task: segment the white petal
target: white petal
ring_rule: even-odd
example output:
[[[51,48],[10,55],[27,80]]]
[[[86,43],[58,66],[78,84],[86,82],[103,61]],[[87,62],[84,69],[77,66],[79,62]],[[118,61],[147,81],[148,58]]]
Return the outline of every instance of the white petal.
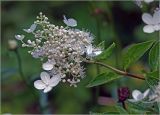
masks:
[[[132,95],[135,100],[139,100],[139,96],[143,94],[138,90],[134,90],[132,93]]]
[[[51,91],[52,87],[49,86],[45,88],[43,92],[46,93],[50,91]]]
[[[29,29],[23,29],[25,32],[29,33],[33,32],[36,28],[37,25],[36,24],[32,24]]]
[[[128,101],[133,102],[138,102],[139,100],[132,99],[128,99]]]
[[[73,27],[77,26],[77,21],[75,19],[71,18],[67,20],[68,19],[64,16],[66,15],[63,16],[64,18],[63,22],[68,26]]]
[[[158,25],[154,25],[153,27],[155,31],[159,31],[160,29],[160,24],[156,24]]]
[[[148,13],[143,13],[142,18],[143,21],[147,24],[153,24],[154,22],[153,21],[153,17]]]
[[[90,46],[87,46],[87,53],[86,51],[87,55],[93,54],[92,53],[92,49],[93,51],[92,45],[88,45]]]
[[[45,83],[41,81],[43,80],[38,80],[34,82],[34,87],[38,89],[43,89],[47,86],[44,84]]]
[[[140,94],[139,96],[138,94],[137,101],[140,101],[144,99],[143,96],[144,98],[143,94]]]
[[[143,98],[147,97],[150,91],[150,89],[147,89],[143,94]]]
[[[31,31],[33,32],[35,30],[37,25],[36,24],[32,24],[30,28]]]
[[[42,68],[45,70],[49,70],[53,69],[53,64],[52,64],[48,62],[44,63],[43,62]]]
[[[23,35],[15,35],[15,38],[18,40],[23,40],[25,36]]]
[[[97,56],[98,55],[102,53],[102,51],[94,51],[93,53]]]
[[[41,72],[40,76],[42,80],[45,84],[49,84],[50,79],[50,75],[46,72]]]
[[[143,31],[146,33],[151,33],[155,31],[153,26],[151,25],[146,25],[145,27],[144,25]]]
[[[63,15],[64,20],[68,21],[67,20],[67,19],[65,15]]]
[[[61,80],[61,79],[59,75],[56,75],[52,77],[50,81],[49,86],[53,87],[57,85]]]
[[[68,18],[68,26],[74,27],[77,26],[77,21],[74,19],[70,18],[69,20]]]
[[[149,3],[153,2],[155,0],[144,0],[144,2]]]
[[[156,24],[160,23],[160,10],[156,11],[155,12],[153,15],[153,19],[155,25]]]
[[[25,32],[30,33],[32,32],[31,29],[23,29]]]

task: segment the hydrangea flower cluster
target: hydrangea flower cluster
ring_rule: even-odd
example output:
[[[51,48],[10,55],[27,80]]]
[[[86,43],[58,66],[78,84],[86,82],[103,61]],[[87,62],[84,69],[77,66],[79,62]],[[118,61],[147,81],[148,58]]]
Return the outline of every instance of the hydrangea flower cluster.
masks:
[[[65,27],[61,26],[57,26],[49,22],[47,17],[41,13],[39,14],[41,15],[37,16],[37,20],[31,26],[29,29],[23,29],[25,32],[30,33],[34,35],[34,39],[32,40],[28,39],[25,43],[24,38],[26,37],[23,35],[15,35],[15,38],[21,41],[22,43],[22,47],[29,47],[32,49],[31,50],[27,52],[29,53],[35,58],[40,58],[42,62],[43,62],[42,67],[45,71],[40,74],[42,80],[38,80],[34,82],[34,86],[38,89],[42,90],[43,88],[45,93],[49,91],[61,81],[63,82],[67,82],[72,86],[76,87],[77,85],[76,84],[80,82],[80,81],[85,75],[85,71],[84,73],[85,68],[82,65],[83,60],[87,58],[90,59],[95,56],[100,54],[103,50],[100,48],[96,48],[92,46],[93,39],[93,35],[90,32],[82,31],[78,29],[72,28],[76,26],[77,26],[77,21],[73,19],[72,18],[68,19],[64,16],[64,20],[63,21],[67,26]]]

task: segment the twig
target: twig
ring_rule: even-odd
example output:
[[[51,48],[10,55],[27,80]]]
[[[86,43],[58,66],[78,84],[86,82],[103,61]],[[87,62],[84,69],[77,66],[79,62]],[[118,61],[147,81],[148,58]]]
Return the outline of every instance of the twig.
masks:
[[[103,63],[90,60],[84,60],[84,62],[88,63],[97,64],[112,70],[113,71],[117,72],[116,73],[121,75],[128,76],[139,79],[144,80],[145,80],[144,76],[140,75],[137,75],[126,72],[113,67],[109,65]]]

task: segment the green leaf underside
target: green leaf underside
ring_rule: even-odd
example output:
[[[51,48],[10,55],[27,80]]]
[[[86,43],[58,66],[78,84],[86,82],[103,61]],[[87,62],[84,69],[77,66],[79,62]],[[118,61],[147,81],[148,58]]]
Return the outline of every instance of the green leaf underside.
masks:
[[[119,78],[120,78],[122,77],[112,72],[107,72],[105,73],[100,74],[92,80],[90,82],[87,86],[88,87],[92,87],[104,84],[110,82]]]
[[[109,58],[111,55],[115,46],[115,43],[112,43],[110,46],[99,55],[95,58],[98,60],[103,60]]]
[[[132,64],[135,63],[138,59],[142,57],[147,50],[151,47],[154,41],[146,41],[148,42],[144,42],[131,45],[124,54],[123,57],[123,66],[125,70]]]
[[[157,70],[159,65],[160,58],[159,53],[159,48],[160,42],[156,42],[151,49],[149,53],[149,64],[152,70]]]

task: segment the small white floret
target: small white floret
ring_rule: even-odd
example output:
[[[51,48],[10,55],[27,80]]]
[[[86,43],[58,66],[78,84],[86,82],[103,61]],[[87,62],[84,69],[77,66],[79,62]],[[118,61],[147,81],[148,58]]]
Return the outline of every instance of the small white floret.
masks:
[[[144,26],[143,31],[146,33],[154,33],[152,32],[159,31],[160,29],[160,10],[156,11],[155,12],[153,15],[153,16],[148,13],[144,13],[142,16],[142,18],[143,22],[147,24],[147,25]]]
[[[68,26],[73,27],[77,26],[77,21],[75,19],[71,18],[67,19],[64,14],[63,18],[64,16],[63,22]]]
[[[29,29],[23,29],[24,31],[28,33],[32,33],[36,28],[37,25],[36,24],[32,24]]]
[[[128,101],[133,102],[137,102],[141,101],[147,97],[150,91],[150,89],[148,89],[143,93],[142,93],[138,90],[134,90],[132,93],[132,95],[133,99],[128,99]]]
[[[48,62],[44,63],[43,62],[42,68],[45,70],[52,70],[53,68],[53,64]]]
[[[15,37],[17,40],[21,40],[22,41],[23,40],[25,36],[23,35],[15,35]]]
[[[50,91],[51,91],[51,89],[57,85],[61,80],[60,75],[56,75],[51,78],[50,79],[50,75],[46,72],[41,72],[40,76],[41,78],[41,80],[38,80],[34,82],[34,87],[37,89],[42,90],[43,88],[43,92],[46,93]]]

